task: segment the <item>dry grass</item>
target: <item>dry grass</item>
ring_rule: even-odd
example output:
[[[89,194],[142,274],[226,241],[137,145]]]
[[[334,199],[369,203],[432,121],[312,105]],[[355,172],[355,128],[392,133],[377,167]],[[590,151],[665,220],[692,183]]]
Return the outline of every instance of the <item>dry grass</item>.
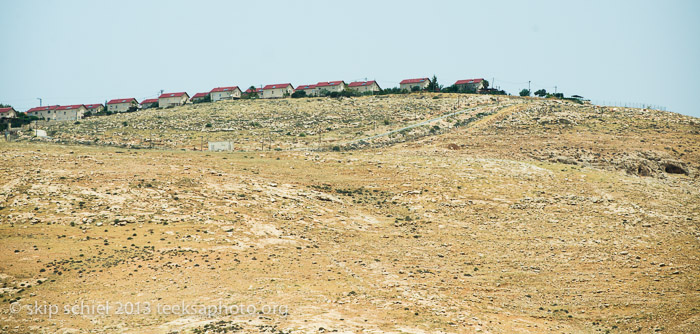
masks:
[[[0,194],[0,265],[3,311],[17,298],[19,305],[45,301],[61,305],[110,301],[158,304],[288,305],[288,315],[244,315],[212,318],[196,315],[29,316],[25,313],[0,315],[2,332],[79,331],[148,333],[189,332],[241,327],[240,332],[356,332],[457,333],[478,331],[504,333],[576,332],[697,332],[700,327],[699,250],[700,193],[697,182],[698,120],[666,113],[603,110],[566,104],[559,110],[540,109],[557,103],[534,100],[449,132],[381,148],[339,152],[284,151],[221,153],[145,150],[32,143],[1,143]],[[624,154],[653,151],[686,167],[690,175],[658,173],[648,177],[627,174],[618,162]],[[571,158],[563,164],[549,156]]]

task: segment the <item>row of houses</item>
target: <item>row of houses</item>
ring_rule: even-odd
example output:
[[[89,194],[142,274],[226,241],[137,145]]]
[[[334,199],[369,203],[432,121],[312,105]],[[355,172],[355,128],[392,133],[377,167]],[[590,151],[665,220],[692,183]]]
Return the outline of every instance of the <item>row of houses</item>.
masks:
[[[294,92],[301,91],[305,92],[306,96],[320,96],[326,93],[341,92],[347,89],[356,91],[360,93],[379,92],[381,88],[376,81],[358,81],[347,84],[343,80],[337,81],[319,82],[315,84],[300,85],[295,88],[291,83],[273,84],[259,88],[243,91],[237,86],[217,87],[207,92],[197,93],[191,97],[185,92],[165,93],[156,98],[143,100],[139,103],[135,98],[112,99],[105,104],[85,104],[61,106],[57,105],[36,107],[28,110],[27,115],[49,120],[62,121],[82,119],[87,113],[98,114],[106,110],[111,113],[126,112],[157,107],[164,108],[199,102],[238,99],[245,95],[256,94],[259,98],[268,99],[290,97]],[[431,82],[429,78],[404,79],[400,83],[400,89],[410,91],[427,89]],[[458,80],[455,85],[465,90],[476,91],[485,88],[484,79]],[[0,111],[0,118],[11,117],[16,117],[16,111],[3,107]]]

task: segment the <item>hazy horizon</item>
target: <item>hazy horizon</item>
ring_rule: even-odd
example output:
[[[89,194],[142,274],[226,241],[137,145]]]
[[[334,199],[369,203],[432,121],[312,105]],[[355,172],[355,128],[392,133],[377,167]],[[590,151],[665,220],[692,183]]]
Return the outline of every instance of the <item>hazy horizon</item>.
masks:
[[[532,92],[538,89],[581,95],[596,102],[604,101],[653,104],[674,112],[700,117],[693,93],[700,85],[700,47],[698,43],[700,3],[692,1],[636,1],[568,3],[549,1],[487,3],[459,1],[432,2],[408,1],[327,3],[318,1],[269,3],[205,1],[194,3],[182,1],[120,2],[63,1],[1,1],[0,40],[5,49],[0,62],[0,101],[23,111],[39,105],[37,98],[43,98],[43,105],[104,103],[108,99],[133,97],[139,100],[156,97],[159,92],[187,91],[190,96],[220,86],[246,87],[288,82],[295,86],[333,80],[377,80],[382,88],[396,87],[401,79],[437,76],[439,83],[447,87],[459,79],[482,78],[516,96],[531,81]]]

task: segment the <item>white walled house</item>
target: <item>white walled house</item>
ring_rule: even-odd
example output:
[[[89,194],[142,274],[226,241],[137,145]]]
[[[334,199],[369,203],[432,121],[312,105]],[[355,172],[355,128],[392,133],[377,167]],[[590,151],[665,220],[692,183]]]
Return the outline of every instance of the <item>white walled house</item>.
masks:
[[[190,102],[195,103],[203,102],[209,95],[210,97],[210,93],[206,92],[195,93],[190,99]]]
[[[49,106],[35,107],[30,109],[25,113],[29,116],[35,116],[41,119],[50,120],[55,116],[55,109],[59,107],[58,105],[52,105],[54,106]]]
[[[90,104],[84,105],[86,109],[86,111],[92,113],[90,114],[95,114],[104,111],[104,105],[100,103],[101,104]]]
[[[295,93],[297,91],[304,91],[306,94],[306,96],[315,96],[317,93],[315,89],[316,86],[314,85],[300,85],[295,89]]]
[[[345,82],[343,81],[332,81],[330,82],[320,82],[315,85],[315,87],[317,94],[321,94],[323,91],[334,92],[340,92],[344,90],[346,86]]]
[[[456,81],[454,85],[457,87],[459,92],[465,92],[478,93],[479,90],[486,88],[485,83],[483,78],[479,78],[477,79],[472,79],[460,80]]]
[[[418,78],[414,79],[406,79],[401,81],[400,84],[400,89],[404,90],[404,89],[410,92],[413,91],[414,87],[418,87],[419,90],[425,90],[430,83],[431,82],[429,78]]]
[[[237,99],[241,97],[241,90],[236,86],[232,86],[230,87],[219,87],[215,88],[210,91],[211,101],[213,102],[221,100]]]
[[[278,84],[268,85],[263,87],[262,98],[282,98],[291,96],[294,91],[293,86],[289,83],[282,84]]]
[[[156,98],[152,98],[154,99],[146,99],[142,101],[140,105],[141,109],[146,109],[153,108],[158,106],[158,99]]]
[[[16,118],[17,116],[17,112],[11,107],[7,107],[5,108],[0,108],[0,118]]]
[[[174,106],[178,106],[186,104],[190,96],[185,92],[178,92],[176,93],[166,93],[161,95],[158,99],[158,103],[160,108],[162,108]]]
[[[107,102],[107,111],[112,112],[124,112],[136,110],[138,107],[138,101],[134,98],[128,98],[124,99],[114,99]]]
[[[59,106],[54,109],[53,117],[50,120],[61,121],[78,120],[83,118],[84,114],[87,110],[84,105],[75,105]]]
[[[356,91],[360,93],[373,92],[379,92],[381,89],[376,81],[360,81],[358,82],[353,82],[348,85],[348,89],[351,89]]]

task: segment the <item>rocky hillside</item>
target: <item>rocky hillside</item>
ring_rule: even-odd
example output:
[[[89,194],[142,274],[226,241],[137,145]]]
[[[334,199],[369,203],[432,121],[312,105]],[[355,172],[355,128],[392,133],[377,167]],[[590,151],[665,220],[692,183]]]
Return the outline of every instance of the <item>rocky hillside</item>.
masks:
[[[649,110],[599,107],[555,100],[454,96],[444,94],[334,100],[237,101],[88,119],[75,126],[69,124],[51,125],[55,140],[0,143],[0,301],[0,331],[11,333],[42,332],[155,333],[353,333],[597,333],[697,333],[700,329],[700,182],[700,121],[696,118]],[[29,314],[26,305],[98,305],[107,302],[141,306],[126,313]],[[244,152],[219,153],[191,151],[201,133],[230,136]],[[173,305],[213,306],[222,305],[254,306],[254,311],[229,314],[173,311]],[[269,129],[283,129],[264,152],[259,150],[253,136]],[[325,128],[321,148],[339,146],[340,150],[316,149],[312,130],[319,126],[304,115],[316,115]],[[152,131],[159,149],[147,149],[134,137]],[[466,112],[407,129],[401,128],[467,108]],[[402,130],[372,139],[356,140],[394,130]],[[164,138],[182,133],[170,143]]]

